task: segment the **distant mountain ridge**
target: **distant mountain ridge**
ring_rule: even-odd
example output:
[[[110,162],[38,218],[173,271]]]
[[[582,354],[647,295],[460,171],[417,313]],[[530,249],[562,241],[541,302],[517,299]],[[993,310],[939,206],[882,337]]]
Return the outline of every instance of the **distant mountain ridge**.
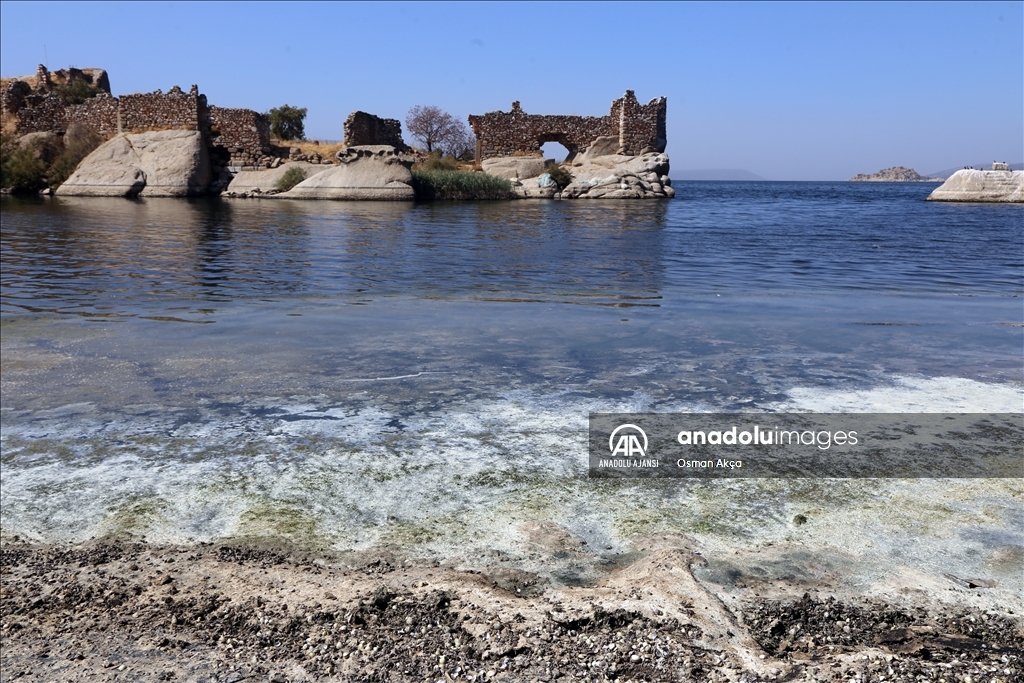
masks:
[[[947,169],[930,174],[932,176],[947,179],[957,171],[967,167],[959,167]],[[991,169],[991,162],[990,163],[972,165],[971,168],[982,170]],[[1018,170],[1024,170],[1024,162],[1010,164],[1010,169],[1015,171]]]
[[[671,179],[684,181],[688,180],[709,181],[765,181],[766,179],[754,173],[741,169],[700,169],[692,170],[672,171]]]

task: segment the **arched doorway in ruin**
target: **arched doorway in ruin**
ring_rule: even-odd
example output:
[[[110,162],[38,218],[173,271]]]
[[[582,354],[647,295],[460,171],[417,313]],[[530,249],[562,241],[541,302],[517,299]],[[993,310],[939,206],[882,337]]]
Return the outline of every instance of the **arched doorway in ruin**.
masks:
[[[546,133],[538,136],[538,144],[545,159],[553,159],[557,162],[570,161],[578,152],[578,146],[571,141],[565,133]]]

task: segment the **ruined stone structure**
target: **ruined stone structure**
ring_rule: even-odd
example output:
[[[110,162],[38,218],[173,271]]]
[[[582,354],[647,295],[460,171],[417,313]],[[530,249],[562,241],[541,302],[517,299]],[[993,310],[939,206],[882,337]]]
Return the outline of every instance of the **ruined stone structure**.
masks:
[[[105,137],[118,133],[135,133],[154,130],[186,130],[202,132],[213,157],[224,160],[225,164],[235,166],[254,166],[271,153],[269,119],[264,115],[248,109],[221,108],[208,105],[206,96],[200,93],[196,84],[187,93],[175,85],[167,94],[161,91],[124,95],[118,98],[109,95],[109,82],[105,71],[98,69],[72,69],[50,72],[41,66],[33,79],[12,79],[5,83],[0,93],[5,130],[10,126],[17,135],[43,131],[63,133],[71,122],[82,123]],[[99,88],[101,93],[77,105],[66,104],[55,90],[56,86],[74,79],[82,79]]]
[[[401,152],[409,149],[402,137],[400,120],[392,119],[385,119],[360,111],[350,113],[344,124],[345,145],[349,146],[388,145],[394,147]]]
[[[248,109],[209,106],[207,123],[211,144],[217,147],[225,149],[230,156],[229,166],[246,167],[257,165],[261,157],[267,154],[271,148],[270,137],[270,122],[267,116]]]
[[[540,154],[541,145],[547,142],[558,142],[567,148],[570,157],[586,151],[587,147],[599,136],[613,136],[620,140],[617,153],[630,156],[651,152],[663,152],[666,145],[666,97],[655,98],[645,105],[639,104],[632,90],[628,90],[624,97],[614,100],[608,115],[603,117],[526,114],[518,101],[513,103],[510,113],[499,111],[467,117],[477,139],[476,158],[478,162],[488,158],[526,154]]]
[[[207,108],[206,97],[200,94],[197,86],[193,85],[187,94],[175,85],[166,95],[159,90],[152,93],[123,95],[119,99],[119,113],[122,131],[134,133],[157,129],[202,130],[201,123]]]

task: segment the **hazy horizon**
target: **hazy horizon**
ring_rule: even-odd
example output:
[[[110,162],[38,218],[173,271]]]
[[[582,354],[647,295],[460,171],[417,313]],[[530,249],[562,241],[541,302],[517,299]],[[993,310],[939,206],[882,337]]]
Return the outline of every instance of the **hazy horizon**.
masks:
[[[403,121],[410,106],[434,103],[465,121],[466,115],[508,109],[516,99],[528,113],[606,115],[611,101],[631,88],[642,103],[660,95],[668,98],[668,151],[675,169],[734,169],[772,180],[841,180],[901,164],[925,174],[994,159],[1016,163],[1024,159],[1024,16],[1021,3],[833,4],[605,4],[583,8],[577,4],[300,4],[146,4],[1,2],[0,57],[3,77],[30,75],[44,61],[52,71],[72,65],[107,69],[114,95],[197,84],[212,105],[263,110],[286,103],[309,108],[305,131],[310,139],[341,139],[345,116],[357,109]]]

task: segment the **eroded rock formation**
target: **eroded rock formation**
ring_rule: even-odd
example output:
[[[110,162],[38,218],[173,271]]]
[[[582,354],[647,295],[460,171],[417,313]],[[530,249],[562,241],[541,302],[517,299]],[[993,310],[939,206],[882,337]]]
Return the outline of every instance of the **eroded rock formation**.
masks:
[[[274,196],[282,198],[360,200],[412,200],[414,196],[411,169],[413,157],[402,154],[390,145],[350,147],[337,153],[337,164],[330,166],[301,182],[289,191]]]
[[[964,169],[956,172],[928,196],[928,201],[1003,203],[1024,203],[1024,171]],[[1008,168],[1004,163],[1003,167]]]
[[[205,143],[200,131],[168,130],[118,135],[101,145],[84,159],[72,175],[57,189],[56,194],[64,196],[180,197],[205,193],[210,182],[210,166]]]

